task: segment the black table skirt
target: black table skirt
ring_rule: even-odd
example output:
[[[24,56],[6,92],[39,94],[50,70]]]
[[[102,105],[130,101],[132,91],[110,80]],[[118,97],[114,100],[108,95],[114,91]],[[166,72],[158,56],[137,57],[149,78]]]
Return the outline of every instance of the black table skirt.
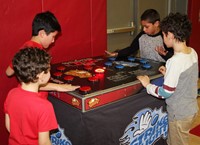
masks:
[[[151,109],[152,111],[160,108],[166,115],[166,108],[164,100],[157,99],[149,95],[144,91],[132,96],[127,98],[102,107],[94,110],[89,111],[84,113],[77,109],[61,101],[54,97],[50,96],[48,98],[52,103],[54,107],[58,123],[60,128],[64,129],[64,135],[68,138],[70,142],[64,144],[71,145],[69,144],[76,145],[118,145],[123,142],[119,140],[121,139],[125,132],[125,130],[133,121],[134,116],[139,112],[144,109]],[[145,145],[149,144],[162,145],[166,145],[166,133],[164,137],[160,136],[157,140],[152,138],[156,135],[149,135],[149,138],[144,137],[146,136],[140,137],[144,140],[131,141],[133,145]],[[155,116],[151,118],[151,124],[153,124],[158,120],[158,115],[156,119]],[[155,134],[159,127],[158,125],[155,130],[155,128],[152,130]],[[133,127],[128,130],[130,131],[133,130]],[[153,143],[149,140],[152,139]],[[156,133],[159,134],[159,131]],[[139,122],[135,122],[136,124]]]

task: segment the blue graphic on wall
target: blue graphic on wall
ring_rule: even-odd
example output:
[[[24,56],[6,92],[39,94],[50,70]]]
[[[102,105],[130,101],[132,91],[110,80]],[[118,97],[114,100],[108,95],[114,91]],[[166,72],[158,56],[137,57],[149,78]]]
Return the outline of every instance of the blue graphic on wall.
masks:
[[[168,131],[168,120],[167,113],[162,111],[162,107],[159,109],[155,108],[154,110],[147,108],[144,109],[139,111],[132,119],[133,120],[126,128],[124,132],[124,135],[119,139],[120,143],[120,145],[153,145],[157,140],[161,138],[166,139]]]
[[[61,129],[59,126],[58,129],[59,131],[53,134],[52,134],[50,138],[51,138],[51,141],[52,145],[72,145],[71,141],[66,137],[64,133],[64,129]]]

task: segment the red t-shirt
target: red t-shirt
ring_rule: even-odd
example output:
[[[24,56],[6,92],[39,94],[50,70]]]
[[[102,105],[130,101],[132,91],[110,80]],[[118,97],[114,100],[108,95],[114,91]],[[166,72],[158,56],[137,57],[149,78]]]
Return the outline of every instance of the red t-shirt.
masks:
[[[35,48],[44,49],[42,45],[36,42],[30,40],[26,42],[25,42],[20,49],[22,49],[26,47],[31,47]],[[48,96],[48,92],[44,91],[40,91],[39,93],[42,98],[47,98]],[[9,66],[13,69],[12,61]]]
[[[30,40],[26,42],[25,42],[20,49],[22,49],[26,47],[31,47],[35,48],[36,47],[37,48],[44,49],[42,45],[36,42]],[[12,61],[9,66],[13,69]]]
[[[4,103],[4,112],[8,114],[10,118],[10,128],[9,145],[28,144],[38,144],[38,133],[40,132],[44,132],[49,131],[58,127],[53,107],[51,103],[47,100],[39,97],[38,93],[31,92],[24,90],[20,87],[18,87],[13,89],[9,92],[7,97]]]

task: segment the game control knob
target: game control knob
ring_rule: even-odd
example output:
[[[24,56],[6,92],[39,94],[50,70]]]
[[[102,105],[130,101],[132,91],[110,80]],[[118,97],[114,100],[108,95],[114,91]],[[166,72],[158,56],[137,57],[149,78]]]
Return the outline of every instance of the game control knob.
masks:
[[[142,59],[141,58],[140,63],[145,64],[148,62],[146,59]]]
[[[97,68],[96,70],[95,68],[95,73],[98,74],[103,74],[105,72],[105,68]]]
[[[57,77],[61,77],[62,76],[62,72],[56,72],[52,74]]]
[[[105,66],[112,66],[112,62],[105,62]]]
[[[151,68],[151,65],[149,64],[145,64],[144,63],[143,68],[147,69]]]
[[[116,57],[109,57],[110,62],[111,61],[115,61],[116,59]]]
[[[76,61],[73,63],[77,66],[83,65],[82,64],[82,62]]]
[[[84,68],[85,70],[89,70],[88,71],[93,69],[94,68],[90,65],[85,65]]]
[[[83,94],[87,94],[91,91],[91,87],[89,86],[83,86],[79,88],[80,93]]]
[[[135,57],[130,56],[129,55],[128,60],[132,62],[135,61]]]
[[[115,66],[117,69],[123,69],[124,67],[124,66],[120,64]]]
[[[72,76],[68,75],[64,77],[64,80],[69,81],[71,81],[75,78]]]
[[[63,71],[67,68],[64,66],[59,66],[58,65],[57,70],[62,71]]]
[[[98,81],[98,77],[94,76],[87,79],[92,82],[97,82]]]

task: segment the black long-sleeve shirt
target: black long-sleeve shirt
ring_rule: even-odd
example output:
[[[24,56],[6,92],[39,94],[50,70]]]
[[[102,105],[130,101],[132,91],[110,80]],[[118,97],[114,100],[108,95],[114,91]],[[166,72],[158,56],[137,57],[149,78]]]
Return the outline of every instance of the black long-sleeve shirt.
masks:
[[[173,49],[171,48],[167,48],[165,44],[164,44],[162,32],[161,31],[158,33],[154,35],[148,35],[143,31],[141,31],[135,38],[131,44],[131,45],[125,48],[118,51],[118,58],[130,56],[128,55],[135,55],[140,49],[140,57],[154,60],[159,61],[165,62],[168,59],[173,55]],[[167,51],[168,51],[167,55],[159,55],[155,48],[159,46],[161,46]]]

